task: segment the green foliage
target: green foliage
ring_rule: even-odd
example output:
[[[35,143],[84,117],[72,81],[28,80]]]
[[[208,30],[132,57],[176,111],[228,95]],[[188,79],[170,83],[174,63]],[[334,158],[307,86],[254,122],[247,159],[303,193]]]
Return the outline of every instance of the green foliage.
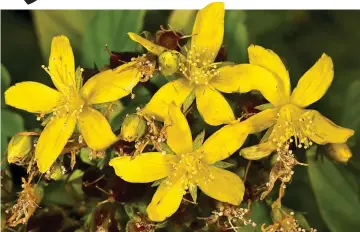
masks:
[[[2,108],[5,107],[4,103],[5,105],[3,94],[8,87],[9,87],[11,82],[10,75],[8,71],[2,63],[1,65],[1,92],[2,96],[1,101],[1,106]]]
[[[248,31],[247,27],[245,23],[246,14],[244,11],[236,10],[227,11],[225,18],[225,28],[224,43],[227,47],[228,57],[229,61],[236,62],[245,62],[247,59],[248,35]]]
[[[252,204],[251,213],[251,217],[252,221],[256,222],[257,226],[256,228],[251,227],[253,226],[248,226],[244,227],[241,231],[248,232],[261,232],[261,225],[265,224],[267,225],[272,224],[271,218],[270,215],[270,209],[266,204],[265,202],[261,202],[257,201]]]
[[[22,117],[18,114],[13,112],[5,105],[4,98],[4,91],[10,86],[11,78],[10,80],[10,75],[6,68],[2,65],[1,66],[1,100],[2,98],[1,105],[1,169],[2,169],[7,166],[3,164],[7,163],[6,162],[6,157],[4,156],[3,155],[7,147],[7,144],[10,138],[15,135],[15,134],[24,130],[24,121]]]
[[[204,129],[201,133],[196,136],[193,142],[193,150],[195,150],[199,148],[200,148],[204,141],[205,135],[205,131]]]
[[[322,161],[316,159],[316,147],[312,147],[307,153],[307,160],[309,165],[308,169],[309,177],[316,199],[322,217],[331,231],[335,231],[339,232],[344,231],[355,231],[360,227],[360,223],[358,219],[358,214],[360,211],[360,207],[359,188],[358,184],[350,181],[353,175],[341,166],[336,167],[334,163],[333,163],[325,157]]]
[[[192,30],[192,26],[194,22],[196,15],[197,10],[173,10],[169,17],[168,23],[174,30],[182,32],[186,34],[191,34]]]
[[[79,53],[81,48],[82,40],[86,27],[90,19],[95,15],[96,11],[90,10],[85,11],[73,10],[54,10],[48,11],[40,10],[32,11],[35,27],[41,50],[44,60],[47,60],[50,54],[50,50],[51,42],[53,37],[61,34],[67,36],[71,42],[75,54]]]
[[[360,129],[360,116],[359,118],[360,110],[360,90],[359,92],[360,86],[360,73],[358,73],[359,77],[359,79],[353,81],[346,92],[348,94],[347,95],[345,99],[344,110],[341,123],[342,126],[353,129],[355,131],[359,131]],[[353,146],[355,145],[356,141],[359,141],[360,137],[359,133],[355,133],[355,136],[351,137],[349,143]]]
[[[82,43],[82,64],[86,67],[93,67],[95,65],[100,68],[109,63],[109,55],[105,49],[105,45],[108,45],[110,50],[119,52],[130,51],[134,51],[137,46],[137,44],[128,37],[127,33],[129,32],[140,33],[142,28],[145,11],[133,11],[129,10],[125,11],[101,10],[103,11],[97,11],[94,17],[89,22],[86,29]]]
[[[190,93],[185,100],[182,107],[182,111],[185,113],[188,109],[189,111],[189,109],[194,102],[195,98],[195,92],[194,90],[190,92]]]

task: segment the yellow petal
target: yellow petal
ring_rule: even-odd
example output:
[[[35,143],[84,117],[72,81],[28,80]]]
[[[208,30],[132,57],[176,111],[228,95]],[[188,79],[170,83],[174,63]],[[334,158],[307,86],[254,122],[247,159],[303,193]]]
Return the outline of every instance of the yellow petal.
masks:
[[[110,69],[102,72],[89,79],[81,89],[81,96],[86,100],[87,104],[95,104],[109,102],[117,100],[125,96],[129,95],[134,87],[136,86],[140,79],[141,74],[137,68],[135,62],[131,62],[120,66],[113,70]]]
[[[65,146],[68,140],[71,136],[75,128],[76,122],[76,117],[72,116],[64,116],[66,117],[56,118],[50,121],[46,126],[42,132],[37,143],[35,151],[35,157],[37,161],[37,165],[40,172],[45,173],[51,166],[60,154]]]
[[[298,82],[297,87],[293,91],[291,98],[292,103],[304,108],[313,103],[317,101],[324,95],[331,84],[334,76],[333,63],[331,58],[324,53],[319,60],[302,76]]]
[[[191,54],[199,54],[199,60],[210,63],[213,63],[221,46],[223,41],[224,29],[224,13],[225,15],[224,7],[224,3],[220,2],[215,2],[208,5],[197,13],[196,19],[193,27],[191,45]]]
[[[15,85],[9,88],[5,93],[5,103],[16,108],[20,109],[25,110],[32,113],[41,113],[45,114],[51,112],[52,112],[53,108],[59,104],[62,94],[55,90],[42,84],[35,82],[22,82]]]
[[[53,38],[51,46],[51,51],[49,59],[49,69],[51,76],[52,81],[58,90],[64,93],[68,93],[76,90],[75,75],[75,65],[73,52],[68,38],[62,35],[61,36],[57,36]]]
[[[128,34],[131,39],[136,42],[140,44],[150,52],[159,56],[160,55],[167,50],[166,48],[155,44],[148,40],[144,38],[143,37],[131,32],[128,33]]]
[[[209,164],[212,164],[216,162],[227,158],[243,145],[244,142],[248,135],[250,128],[247,123],[242,122],[229,125],[223,127],[208,138],[200,148],[195,152],[198,152],[202,155],[205,162]]]
[[[238,92],[240,91],[241,83],[241,72],[239,76],[239,72],[237,65],[229,65],[217,69],[218,74],[212,78],[209,82],[210,84],[218,90],[227,93]]]
[[[233,121],[235,118],[234,114],[229,104],[226,100],[221,93],[220,93],[215,89],[207,85],[197,86],[195,90],[197,108],[204,119],[206,123],[214,126],[219,125]]]
[[[243,93],[248,92],[252,90],[256,90],[260,91],[265,98],[271,103],[275,106],[278,106],[284,104],[289,101],[289,97],[286,97],[286,93],[285,88],[282,81],[278,77],[274,75],[266,69],[256,65],[248,64],[241,64],[237,65],[234,65],[222,67],[216,70],[220,73],[211,80],[211,84],[218,90],[223,92],[230,93],[236,91]]]
[[[191,152],[193,147],[192,142],[192,137],[190,128],[186,119],[179,107],[172,103],[169,108],[169,113],[165,120],[166,133],[167,137],[167,143],[173,151],[177,154],[182,154],[186,153]]]
[[[80,132],[84,139],[86,143],[91,149],[96,150],[104,150],[116,141],[117,139],[110,126],[110,125],[104,116],[98,111],[89,107],[85,107],[79,115],[78,126]]]
[[[257,145],[241,149],[240,154],[245,158],[249,160],[258,160],[268,156],[275,150],[276,150],[276,145],[270,142],[264,142],[266,143],[261,143]]]
[[[154,116],[158,120],[164,121],[165,118],[168,114],[169,106],[173,101],[178,106],[182,105],[188,95],[189,95],[193,88],[190,84],[188,80],[184,78],[182,78],[170,82],[161,87],[154,95],[150,101],[145,107],[142,112],[150,116]]]
[[[166,179],[161,183],[153,197],[151,202],[147,208],[148,218],[153,221],[162,221],[176,212],[180,205],[184,194],[185,194],[184,187],[180,177],[176,178],[172,177]]]
[[[247,119],[246,120],[251,128],[251,132],[249,133],[257,133],[262,131],[272,126],[276,123],[277,119],[277,114],[279,111],[278,107],[273,109],[267,109],[256,114]]]
[[[108,164],[114,168],[116,175],[117,175],[126,181],[134,183],[146,183],[161,179],[167,177],[171,172],[171,164],[175,161],[176,157],[173,155],[164,155],[159,152],[151,152],[147,153],[143,153],[139,155],[135,156],[135,158],[128,156],[124,156],[113,158]]]
[[[207,195],[217,200],[235,205],[239,205],[243,198],[245,190],[244,184],[240,177],[233,173],[232,172],[215,167],[209,166],[208,169],[208,173],[204,173],[202,179],[198,183],[199,188]]]
[[[350,137],[354,134],[354,131],[350,129],[338,126],[315,110],[309,110],[305,112],[304,117],[309,117],[312,121],[312,125],[310,131],[306,134],[311,140],[318,144],[335,143],[345,143],[348,139]]]
[[[283,97],[289,100],[291,88],[289,75],[287,70],[280,58],[276,53],[269,49],[266,49],[260,46],[256,45],[250,45],[248,49],[249,56],[249,60],[250,64],[261,66],[269,71],[278,78],[279,78],[281,82],[284,87]]]

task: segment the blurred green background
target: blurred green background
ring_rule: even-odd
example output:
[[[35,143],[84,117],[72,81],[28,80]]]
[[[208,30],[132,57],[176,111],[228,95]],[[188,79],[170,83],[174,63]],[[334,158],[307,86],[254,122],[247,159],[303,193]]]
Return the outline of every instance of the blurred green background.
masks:
[[[322,53],[327,53],[334,60],[335,78],[326,96],[310,107],[318,110],[339,125],[353,129],[357,132],[349,142],[353,152],[353,157],[347,165],[337,164],[327,158],[320,162],[309,159],[309,168],[300,167],[296,170],[294,178],[286,193],[284,204],[289,207],[304,214],[310,225],[320,231],[355,232],[360,228],[360,154],[360,134],[360,32],[359,27],[360,11],[243,11],[227,10],[225,21],[225,45],[228,49],[228,60],[236,62],[247,62],[247,45],[257,44],[275,51],[282,59],[289,71],[293,88],[301,76],[315,63]],[[126,36],[126,32],[157,31],[160,25],[170,24],[173,28],[189,35],[196,11],[48,11],[1,11],[1,60],[2,64],[1,75],[1,95],[9,85],[24,81],[36,81],[52,86],[51,80],[41,66],[43,64],[47,65],[52,36],[63,34],[69,37],[74,50],[77,65],[90,68],[95,64],[99,68],[108,63],[109,55],[104,49],[106,43],[112,51],[133,51],[140,48]],[[36,117],[28,113],[5,106],[2,98],[1,105],[1,153],[5,150],[9,137],[20,131],[33,129],[39,127]],[[255,222],[269,222],[269,212],[266,205],[258,204],[253,213]],[[150,94],[141,99],[150,99]]]

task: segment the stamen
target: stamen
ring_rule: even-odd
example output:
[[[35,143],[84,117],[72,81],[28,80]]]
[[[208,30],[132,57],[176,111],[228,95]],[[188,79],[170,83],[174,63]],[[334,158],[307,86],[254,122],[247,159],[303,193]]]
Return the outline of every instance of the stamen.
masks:
[[[189,81],[194,83],[197,84],[203,84],[207,85],[209,81],[210,80],[215,76],[219,74],[220,73],[216,70],[217,66],[213,64],[211,60],[207,60],[203,59],[205,53],[209,52],[207,48],[205,48],[201,51],[196,51],[195,47],[190,51],[188,51],[187,57],[185,61],[186,62],[181,62],[179,65],[179,69],[182,73]]]
[[[277,144],[278,147],[281,147],[286,141],[294,142],[296,147],[303,148],[307,149],[313,144],[311,140],[308,136],[314,134],[313,129],[313,122],[309,116],[305,116],[301,115],[302,111],[300,111],[292,105],[288,105],[281,108],[279,113],[277,114],[278,118],[277,123],[275,127],[271,136],[271,141]]]

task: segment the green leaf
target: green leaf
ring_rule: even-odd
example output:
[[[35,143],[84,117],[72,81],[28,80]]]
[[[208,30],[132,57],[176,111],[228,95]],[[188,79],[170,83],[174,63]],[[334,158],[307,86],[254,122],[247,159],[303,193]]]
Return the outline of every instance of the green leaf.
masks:
[[[310,230],[311,228],[311,227],[306,219],[303,214],[299,212],[295,212],[294,217],[297,221],[301,228],[305,229],[306,230]]]
[[[316,149],[314,146],[313,149],[309,149],[307,152],[308,169],[309,177],[321,215],[330,230],[334,232],[351,231],[357,231],[360,226],[360,222],[358,218],[360,210],[360,200],[357,186],[351,186],[350,181],[346,181],[348,177],[352,178],[352,174],[342,167],[337,168],[326,156],[323,160],[324,161],[316,160]]]
[[[255,109],[262,111],[268,109],[272,109],[273,107],[274,106],[270,103],[265,103],[267,104],[263,104],[255,107]]]
[[[252,203],[251,208],[251,212],[250,217],[252,221],[256,223],[256,228],[255,228],[250,225],[244,226],[241,230],[241,231],[246,232],[261,232],[261,225],[264,224],[268,225],[272,223],[270,215],[270,210],[265,203],[265,202],[256,201]]]
[[[190,183],[188,187],[189,187],[189,191],[192,198],[195,204],[196,202],[197,204],[197,185],[196,185],[192,183]]]
[[[103,158],[99,159],[97,159],[97,166],[100,170],[104,168],[106,164],[108,164],[112,156],[113,158],[114,156],[115,151],[113,150],[107,150],[109,151],[105,152],[105,156]]]
[[[182,112],[185,113],[190,107],[194,101],[195,99],[195,92],[194,90],[190,92],[190,93],[185,100],[182,107]]]
[[[247,28],[244,22],[246,15],[244,11],[236,10],[227,10],[225,16],[225,25],[224,44],[229,48],[227,49],[228,55],[228,60],[235,62],[243,62],[247,60],[248,35]]]
[[[360,80],[356,80],[352,82],[347,91],[347,96],[345,100],[344,112],[342,118],[341,123],[340,125],[345,127],[350,128],[356,131],[360,131],[360,116],[359,118],[360,110]],[[360,138],[358,134],[354,133],[356,134],[350,138],[348,142],[350,146],[354,146],[355,144],[356,138]]]
[[[205,135],[205,128],[202,132],[197,135],[193,142],[193,150],[195,150],[199,148],[200,148],[204,141]]]
[[[152,183],[151,187],[155,187],[160,185],[164,180],[165,179],[159,179],[161,180],[157,180]]]
[[[18,114],[6,109],[2,109],[1,116],[1,127],[2,131],[1,135],[2,141],[3,142],[7,143],[7,140],[15,134],[24,130],[24,121],[22,117]],[[2,144],[2,154],[5,149],[6,144]]]
[[[133,218],[135,214],[136,213],[132,204],[125,204],[124,208],[125,210],[125,212],[129,218]]]
[[[280,10],[275,11],[253,10],[251,11],[247,11],[246,13],[246,17],[245,22],[249,32],[249,36],[252,40],[259,36],[260,36],[268,32],[270,32],[276,29],[281,25],[289,21],[294,14],[293,12],[289,11],[278,11]]]
[[[167,143],[162,142],[160,143],[159,144],[161,151],[165,151],[167,155],[168,154],[175,154],[175,151],[174,153],[170,147],[169,147]]]
[[[301,228],[306,230],[307,231],[311,229],[311,227],[306,219],[302,213],[298,212],[294,212],[294,210],[289,208],[282,205],[281,208],[284,211],[288,214],[289,214],[293,213],[293,217],[297,220],[297,222]]]
[[[7,167],[7,157],[4,153],[6,150],[8,141],[10,137],[19,132],[24,130],[24,122],[21,116],[11,111],[6,109],[4,98],[4,93],[6,89],[10,86],[11,80],[9,73],[3,64],[1,64],[1,111],[2,109],[1,116],[1,130],[2,128],[1,137],[1,170]]]
[[[78,169],[76,169],[76,170],[72,172],[70,178],[69,176],[68,182],[71,182],[77,179],[82,177],[84,174],[84,172],[82,170]]]
[[[82,69],[79,65],[76,69],[75,74],[75,78],[77,90],[79,92],[81,88],[83,85]]]
[[[3,96],[4,93],[7,88],[9,88],[11,82],[10,75],[8,71],[2,63],[1,65],[1,95]]]
[[[194,23],[197,11],[195,10],[175,10],[171,12],[168,23],[171,27],[173,29],[176,31],[178,31],[183,32],[187,34],[191,34],[192,30],[192,27]]]
[[[83,162],[92,166],[96,164],[91,160],[90,159],[91,156],[92,158],[91,151],[89,148],[81,148],[80,153],[80,158],[82,161]]]
[[[225,169],[237,166],[235,164],[223,161],[219,161],[215,163],[214,166],[222,169]]]
[[[129,32],[140,33],[142,29],[145,12],[144,10],[102,10],[96,12],[96,14],[89,23],[84,35],[82,45],[82,63],[87,67],[93,67],[94,63],[100,68],[109,63],[109,55],[104,48],[107,44],[110,50],[119,52],[128,51],[134,51],[137,46],[137,44],[128,37],[127,33]]]
[[[71,45],[75,51],[75,54],[81,50],[82,38],[86,28],[88,21],[94,16],[96,11],[88,10],[36,10],[32,11],[35,27],[41,50],[44,59],[47,60],[50,54],[50,48],[53,36],[63,35],[67,36],[70,40]]]
[[[285,205],[290,208],[295,212],[304,212],[304,216],[311,226],[319,231],[328,231],[327,227],[320,214],[319,208],[316,202],[315,195],[312,189],[308,175],[308,168],[303,166],[297,166],[293,169],[294,173],[291,183],[287,188],[284,198],[282,200],[282,205]]]
[[[10,75],[8,71],[2,63],[1,66],[1,109],[6,107],[5,101],[4,94],[7,88],[9,88],[11,81]]]
[[[115,119],[116,119],[118,115],[120,115],[125,108],[120,100],[119,100],[112,102],[112,111],[109,116],[109,121],[111,125],[114,130],[118,130],[120,128],[121,124],[117,124],[115,123]]]
[[[53,182],[48,185],[45,189],[45,195],[44,193],[43,203],[48,205],[57,204],[71,207],[75,205],[76,201],[73,195],[69,192],[65,186],[65,183],[62,181],[56,181],[58,182]]]

